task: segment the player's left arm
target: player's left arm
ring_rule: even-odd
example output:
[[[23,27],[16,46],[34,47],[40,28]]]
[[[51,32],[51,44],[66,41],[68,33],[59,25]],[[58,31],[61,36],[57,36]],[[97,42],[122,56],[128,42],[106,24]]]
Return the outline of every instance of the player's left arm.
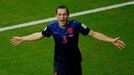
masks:
[[[112,44],[121,49],[124,48],[125,48],[125,44],[122,40],[121,41],[119,37],[115,38],[112,38],[105,35],[101,33],[93,31],[94,30],[89,30],[91,31],[87,34],[99,40],[112,43]]]

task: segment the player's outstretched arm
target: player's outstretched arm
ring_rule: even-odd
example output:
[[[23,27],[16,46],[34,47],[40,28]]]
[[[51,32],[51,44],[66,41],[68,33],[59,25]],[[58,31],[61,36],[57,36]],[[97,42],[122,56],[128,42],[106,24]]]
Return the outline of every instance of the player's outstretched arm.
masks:
[[[126,44],[125,46],[125,43],[118,38],[112,38],[105,35],[101,33],[93,31],[92,29],[89,33],[89,35],[93,36],[95,38],[102,41],[110,42],[117,47],[121,49],[124,48],[125,48]]]
[[[44,37],[41,32],[37,32],[30,35],[24,36],[21,37],[17,36],[16,36],[11,39],[11,43],[14,45],[18,45],[26,41],[30,41],[39,40],[43,38],[44,38]]]

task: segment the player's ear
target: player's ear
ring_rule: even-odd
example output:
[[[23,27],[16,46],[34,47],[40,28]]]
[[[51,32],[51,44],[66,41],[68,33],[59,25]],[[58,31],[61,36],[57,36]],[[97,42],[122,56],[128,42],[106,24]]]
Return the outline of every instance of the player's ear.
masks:
[[[58,18],[57,14],[55,14],[55,17]]]

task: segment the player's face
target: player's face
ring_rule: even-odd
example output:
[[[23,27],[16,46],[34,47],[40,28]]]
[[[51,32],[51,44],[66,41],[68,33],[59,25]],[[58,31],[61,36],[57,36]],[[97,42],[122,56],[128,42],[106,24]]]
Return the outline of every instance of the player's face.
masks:
[[[66,24],[68,18],[68,14],[66,9],[58,9],[57,12],[56,16],[59,22],[64,25]]]

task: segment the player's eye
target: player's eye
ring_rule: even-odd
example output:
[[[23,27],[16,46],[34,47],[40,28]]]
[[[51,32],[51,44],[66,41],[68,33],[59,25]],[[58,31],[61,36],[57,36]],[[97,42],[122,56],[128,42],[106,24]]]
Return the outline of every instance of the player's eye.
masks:
[[[64,13],[63,16],[66,16],[68,14]]]
[[[58,14],[58,16],[61,16],[61,14]]]

